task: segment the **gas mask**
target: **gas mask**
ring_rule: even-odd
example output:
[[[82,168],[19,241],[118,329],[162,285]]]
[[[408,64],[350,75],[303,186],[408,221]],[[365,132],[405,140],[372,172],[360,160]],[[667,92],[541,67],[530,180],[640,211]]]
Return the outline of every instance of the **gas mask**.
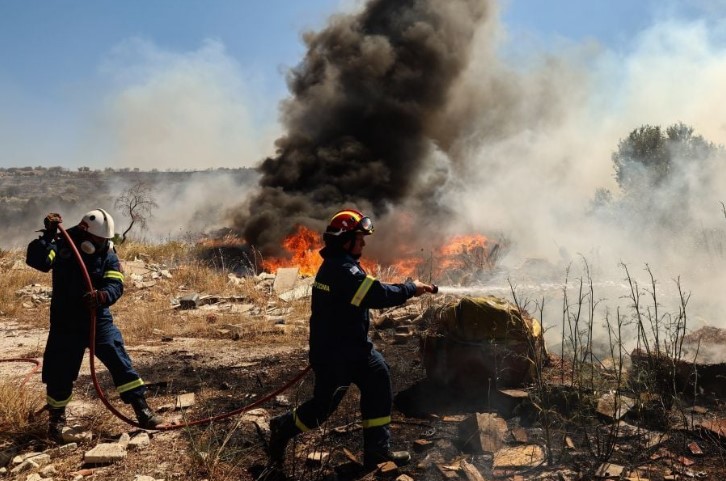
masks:
[[[92,255],[99,251],[99,250],[103,250],[108,248],[113,245],[109,240],[103,240],[100,245],[95,243],[91,240],[85,240],[80,243],[80,248],[84,253],[88,255]]]
[[[96,251],[96,247],[94,243],[89,240],[84,240],[80,245],[81,250],[85,253],[89,255],[93,255]]]

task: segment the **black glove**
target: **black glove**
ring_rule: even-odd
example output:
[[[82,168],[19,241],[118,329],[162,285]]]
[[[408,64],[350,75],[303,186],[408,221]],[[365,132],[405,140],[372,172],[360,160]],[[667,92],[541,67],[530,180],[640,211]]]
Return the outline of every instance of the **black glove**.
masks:
[[[99,307],[103,307],[108,305],[108,292],[101,290],[94,290],[83,295],[83,300],[87,307],[91,309],[95,309]]]
[[[62,223],[62,218],[60,214],[56,213],[49,213],[44,219],[44,225],[45,231],[44,236],[51,239],[55,237],[57,233],[58,224]]]

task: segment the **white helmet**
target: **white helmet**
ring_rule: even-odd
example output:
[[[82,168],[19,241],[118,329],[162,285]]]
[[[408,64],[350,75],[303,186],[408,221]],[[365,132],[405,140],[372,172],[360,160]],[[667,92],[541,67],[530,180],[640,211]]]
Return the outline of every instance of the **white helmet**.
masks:
[[[96,236],[107,239],[113,238],[115,234],[114,229],[114,220],[104,209],[95,209],[85,214],[79,225],[80,228]]]

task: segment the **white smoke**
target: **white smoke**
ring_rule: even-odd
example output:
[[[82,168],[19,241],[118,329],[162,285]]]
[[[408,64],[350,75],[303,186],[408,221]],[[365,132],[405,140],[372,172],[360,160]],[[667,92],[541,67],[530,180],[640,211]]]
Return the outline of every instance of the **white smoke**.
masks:
[[[726,99],[726,50],[719,28],[701,20],[686,21],[664,17],[639,34],[628,51],[616,52],[594,44],[568,45],[564,52],[517,52],[516,38],[507,38],[501,24],[482,25],[473,61],[450,107],[452,116],[464,112],[470,120],[451,155],[452,170],[456,172],[442,201],[460,215],[462,221],[451,226],[452,231],[502,232],[513,241],[513,248],[505,262],[510,269],[524,264],[529,258],[541,258],[562,269],[583,255],[601,277],[598,281],[622,280],[625,274],[618,264],[625,263],[633,275],[647,285],[646,264],[652,267],[661,288],[667,291],[672,310],[678,310],[674,279],[679,278],[685,290],[692,292],[690,307],[699,321],[718,326],[726,307],[719,292],[726,281],[726,252],[718,247],[726,237],[726,223],[719,201],[726,199],[726,163],[713,160],[683,171],[671,189],[657,193],[670,203],[682,193],[676,187],[689,184],[691,197],[682,200],[689,210],[675,226],[645,229],[640,223],[642,217],[621,210],[613,217],[592,214],[592,203],[596,188],[606,188],[619,198],[611,157],[621,139],[642,125],[667,127],[680,122],[693,127],[695,133],[716,144],[726,143],[726,110],[719,108]],[[624,291],[608,294],[614,302],[628,292]],[[503,51],[512,53],[511,57],[502,57]],[[703,245],[710,235],[711,246]]]
[[[215,40],[207,40],[197,50],[181,53],[166,51],[149,41],[136,38],[124,41],[109,54],[99,71],[109,84],[104,105],[100,112],[90,149],[97,157],[96,165],[166,170],[200,170],[210,167],[251,167],[271,152],[278,128],[274,120],[274,109],[260,102],[254,90],[262,88],[261,79],[243,69],[226,51],[223,44]]]

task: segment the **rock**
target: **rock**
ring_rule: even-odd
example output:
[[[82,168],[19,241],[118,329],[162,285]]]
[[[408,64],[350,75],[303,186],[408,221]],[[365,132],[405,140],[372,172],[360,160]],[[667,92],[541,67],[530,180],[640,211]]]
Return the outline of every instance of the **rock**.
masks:
[[[486,481],[479,471],[474,465],[470,463],[465,460],[462,460],[461,465],[462,470],[464,473],[468,481]]]
[[[597,404],[597,412],[608,419],[619,420],[628,413],[631,408],[635,405],[635,400],[631,398],[616,393],[607,393],[600,397]]]
[[[179,299],[179,308],[183,310],[196,309],[199,305],[200,296],[197,292],[183,297]]]
[[[58,446],[44,451],[44,453],[49,455],[52,459],[68,453],[76,449],[78,445],[74,442],[69,442],[69,443]]]
[[[511,447],[506,447],[501,449],[494,453],[493,466],[495,469],[508,468],[513,468],[517,469],[522,468],[539,466],[544,462],[545,458],[544,450],[538,445],[531,445],[526,445]]]
[[[50,464],[40,469],[40,474],[44,477],[50,477],[58,472],[54,464]]]
[[[195,393],[185,393],[178,396],[176,400],[175,407],[177,410],[186,408],[190,407],[195,404]]]
[[[101,443],[89,451],[84,454],[84,461],[89,464],[109,464],[124,459],[127,455],[127,451],[123,447],[116,443]]]
[[[482,453],[493,453],[499,450],[504,444],[504,440],[507,434],[508,428],[505,420],[492,413],[478,413],[468,417],[461,424],[459,428],[459,437],[473,452]]]
[[[12,474],[18,474],[39,468],[37,464],[30,460],[25,460],[13,468],[10,472]]]
[[[92,437],[92,433],[88,431],[84,431],[81,427],[77,426],[69,427],[65,426],[62,431],[62,437],[64,442],[69,443],[78,443],[86,441],[91,441]]]
[[[598,477],[616,478],[620,477],[624,470],[624,467],[619,465],[608,463],[602,463],[594,474]]]
[[[309,465],[319,466],[325,463],[329,459],[330,453],[328,452],[315,451],[308,454],[306,461]]]
[[[299,273],[299,267],[290,267],[288,268],[278,268],[272,287],[274,292],[279,295],[294,288],[297,282]]]
[[[146,447],[150,444],[150,438],[148,432],[141,432],[135,436],[129,441],[128,446],[128,450],[139,450]]]
[[[120,436],[117,442],[117,444],[125,449],[127,448],[131,438],[129,434],[125,432],[120,435]]]

